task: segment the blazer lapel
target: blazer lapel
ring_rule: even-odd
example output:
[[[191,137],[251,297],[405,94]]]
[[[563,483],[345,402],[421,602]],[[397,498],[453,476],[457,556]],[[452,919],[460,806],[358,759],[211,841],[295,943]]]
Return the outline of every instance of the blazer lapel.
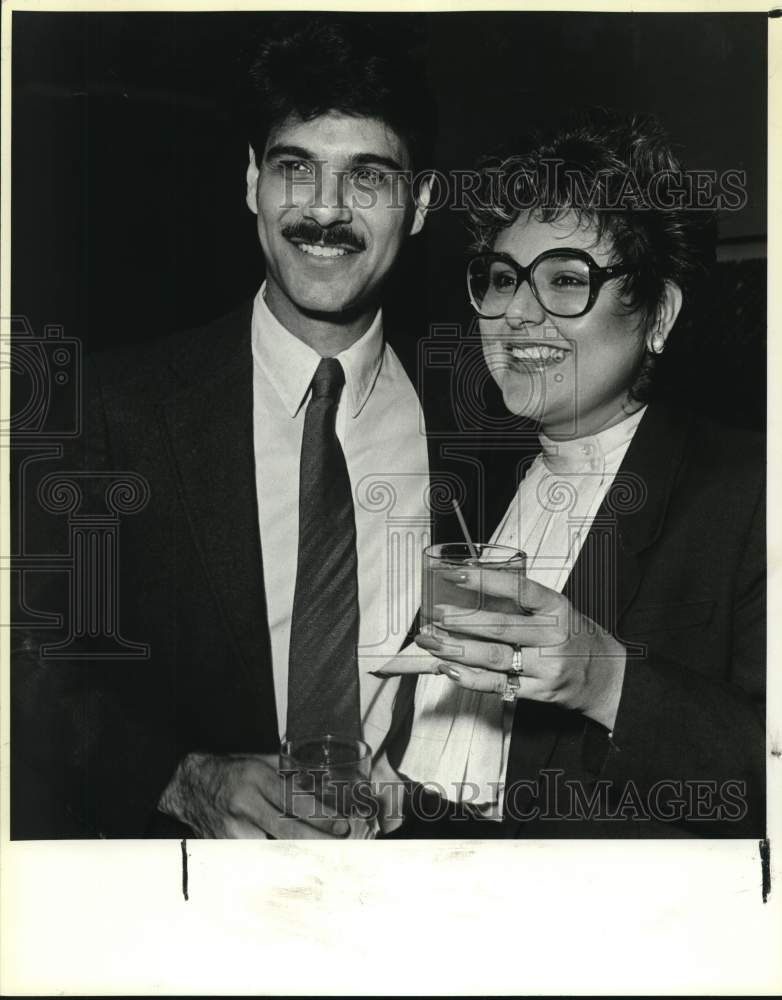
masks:
[[[189,384],[164,404],[163,413],[178,474],[183,503],[206,572],[210,580],[228,632],[252,692],[258,696],[260,733],[277,732],[277,725],[258,518],[252,422],[252,363],[249,307],[244,307],[209,338],[202,354],[188,357],[182,366]]]
[[[577,609],[604,628],[616,634],[621,618],[635,595],[640,582],[638,555],[658,538],[687,440],[687,425],[682,413],[665,404],[650,405],[639,426],[618,472],[597,513],[563,591]]]
[[[637,591],[641,577],[638,555],[654,541],[659,534],[687,441],[686,421],[678,411],[664,404],[650,405],[635,434],[613,483],[597,513],[563,591],[577,610],[621,639],[621,619]],[[572,713],[551,705],[522,700],[518,702],[509,756],[508,781],[534,776],[549,763],[560,736],[582,726]]]

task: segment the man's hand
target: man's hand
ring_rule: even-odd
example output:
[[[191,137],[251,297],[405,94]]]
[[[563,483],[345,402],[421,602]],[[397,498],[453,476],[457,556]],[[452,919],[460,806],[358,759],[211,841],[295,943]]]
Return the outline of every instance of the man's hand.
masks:
[[[297,813],[310,817],[306,821],[284,815],[282,780],[278,772],[276,755],[233,755],[217,756],[191,752],[179,765],[158,803],[159,810],[189,825],[201,838],[221,838],[330,839],[346,837],[350,830],[348,822],[340,818],[321,818],[327,810],[313,798],[310,804],[301,800],[311,797],[297,795]]]

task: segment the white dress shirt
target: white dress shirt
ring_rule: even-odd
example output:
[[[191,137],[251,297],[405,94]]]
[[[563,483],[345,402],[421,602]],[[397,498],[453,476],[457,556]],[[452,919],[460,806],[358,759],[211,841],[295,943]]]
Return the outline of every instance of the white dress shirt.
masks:
[[[353,494],[357,536],[359,619],[358,655],[362,716],[379,700],[363,733],[373,750],[377,750],[390,720],[390,708],[398,679],[383,680],[370,674],[398,652],[419,607],[421,549],[429,540],[429,514],[427,506],[428,460],[424,421],[417,393],[391,347],[383,339],[381,312],[358,342],[336,356],[345,373],[345,386],[337,409],[336,432],[345,456]],[[298,554],[300,452],[310,384],[321,356],[282,326],[266,305],[263,285],[254,301],[252,323],[254,450],[263,571],[272,653],[272,663],[279,732],[284,737],[287,715],[289,643]]]
[[[645,406],[619,423],[595,435],[559,442],[540,435],[542,450],[531,465],[491,541],[521,550],[527,553],[527,576],[551,589],[562,591],[596,515],[613,481],[645,411]],[[485,816],[500,820],[515,704],[502,701],[498,695],[464,690],[444,675],[424,674],[418,679],[412,735],[400,765],[401,774],[419,782],[437,782],[441,795],[453,801],[468,800],[483,807]],[[400,656],[430,655],[417,648],[405,650]]]

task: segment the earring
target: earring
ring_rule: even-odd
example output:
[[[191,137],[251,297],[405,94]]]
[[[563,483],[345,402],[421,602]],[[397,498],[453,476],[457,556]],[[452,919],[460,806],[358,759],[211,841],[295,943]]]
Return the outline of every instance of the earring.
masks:
[[[665,339],[661,332],[657,331],[653,336],[651,342],[651,352],[655,355],[662,355],[665,345]]]

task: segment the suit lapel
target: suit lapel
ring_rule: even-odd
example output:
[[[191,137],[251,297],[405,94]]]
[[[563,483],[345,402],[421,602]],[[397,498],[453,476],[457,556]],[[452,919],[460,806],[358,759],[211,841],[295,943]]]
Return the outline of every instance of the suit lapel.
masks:
[[[447,498],[433,503],[432,520],[432,538],[438,542],[460,540],[463,531],[453,511],[450,499],[454,494],[460,497],[460,507],[473,539],[486,542],[505,513],[517,489],[522,466],[529,463],[537,450],[537,436],[531,424],[514,428],[511,441],[504,429],[500,432],[494,427],[478,425],[474,431],[465,432],[463,422],[475,419],[475,413],[458,411],[466,405],[460,394],[464,370],[472,371],[477,359],[483,365],[478,339],[455,342],[446,336],[442,337],[442,350],[436,341],[425,345],[438,351],[427,351],[423,340],[385,325],[386,338],[398,357],[418,395],[426,423],[429,466],[434,496]]]
[[[179,478],[181,495],[196,544],[230,637],[252,692],[259,696],[259,724],[261,733],[277,732],[277,726],[258,519],[252,420],[253,394],[249,307],[244,307],[206,339],[206,349],[186,358],[179,369],[189,383],[163,406],[163,416]]]

